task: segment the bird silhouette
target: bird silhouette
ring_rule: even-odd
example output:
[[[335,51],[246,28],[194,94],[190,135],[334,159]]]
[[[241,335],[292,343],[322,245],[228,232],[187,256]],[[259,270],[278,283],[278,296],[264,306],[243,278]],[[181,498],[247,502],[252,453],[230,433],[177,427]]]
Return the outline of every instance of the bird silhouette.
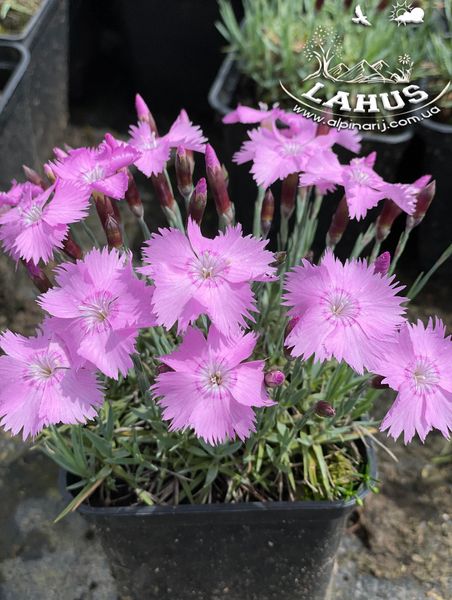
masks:
[[[358,4],[355,9],[355,13],[356,17],[351,19],[354,23],[359,24],[366,26],[371,26],[371,24],[367,18],[363,13],[361,8]]]

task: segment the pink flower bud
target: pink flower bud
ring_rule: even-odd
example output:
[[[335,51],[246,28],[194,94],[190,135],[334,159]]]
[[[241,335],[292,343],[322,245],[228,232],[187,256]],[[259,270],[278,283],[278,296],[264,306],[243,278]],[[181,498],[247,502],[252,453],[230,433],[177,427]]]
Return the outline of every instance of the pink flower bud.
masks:
[[[74,240],[70,232],[69,231],[66,238],[63,242],[63,249],[64,253],[75,260],[79,260],[83,258],[83,254],[82,250],[78,244]]]
[[[118,249],[123,246],[122,234],[121,229],[118,222],[115,217],[109,214],[106,219],[104,227],[107,239],[108,245],[110,249],[114,248]]]
[[[129,207],[131,211],[138,219],[142,219],[144,215],[144,211],[142,202],[140,194],[137,185],[133,176],[128,168],[126,171],[128,178],[128,188],[125,194],[125,198]]]
[[[393,224],[397,217],[402,213],[402,209],[401,209],[391,200],[386,200],[383,206],[383,208],[377,220],[376,225],[376,237],[377,241],[381,243],[383,241],[387,238],[391,230]]]
[[[315,414],[322,417],[334,417],[336,413],[336,411],[332,405],[325,401],[318,401],[315,406],[314,409]]]
[[[220,224],[223,228],[233,223],[234,219],[234,207],[230,200],[227,188],[227,185],[223,170],[214,150],[210,144],[206,144],[205,156],[207,177],[212,194],[213,195],[217,211],[220,220]]]
[[[157,198],[162,209],[167,210],[174,212],[176,203],[170,181],[169,181],[168,177],[164,171],[156,175],[151,175],[151,179]]]
[[[375,260],[374,267],[374,273],[377,274],[387,275],[390,267],[391,261],[391,256],[389,252],[384,252]]]
[[[349,212],[346,197],[343,196],[336,211],[333,216],[329,230],[328,230],[326,243],[329,248],[334,248],[341,239],[349,223]]]
[[[295,209],[296,195],[298,187],[298,183],[299,179],[298,173],[292,173],[286,177],[283,181],[281,191],[281,213],[284,218],[288,220],[292,215]]]
[[[45,190],[48,186],[41,176],[34,170],[25,165],[22,166],[25,175],[28,181],[33,184],[38,186]]]
[[[413,215],[408,215],[407,220],[407,227],[411,229],[417,226],[421,223],[425,216],[435,196],[436,192],[436,181],[432,181],[425,187],[420,191],[417,197],[416,209]]]
[[[189,218],[191,218],[199,225],[201,224],[207,202],[207,184],[205,178],[201,178],[196,185],[194,192],[191,197],[189,203],[188,212]]]
[[[178,190],[185,200],[188,201],[193,191],[193,181],[194,161],[193,152],[182,147],[178,147],[175,160],[175,167]]]
[[[150,125],[151,131],[158,135],[158,133],[155,120],[154,120],[153,116],[143,98],[138,94],[136,94],[135,101],[135,106],[138,118],[139,121],[148,123]]]
[[[50,183],[54,183],[56,181],[56,177],[50,164],[46,163],[43,167],[44,171],[45,174]]]
[[[52,288],[52,284],[42,269],[31,261],[22,261],[25,266],[28,273],[33,282],[37,288],[41,293],[45,293],[47,291]]]
[[[53,147],[53,152],[56,157],[58,160],[62,160],[68,156],[67,152],[57,147],[55,147],[54,149]]]
[[[285,380],[285,375],[281,370],[273,369],[265,373],[264,379],[266,387],[275,388],[281,386]]]
[[[261,215],[261,230],[264,238],[266,238],[270,231],[274,217],[275,205],[274,197],[272,193],[270,188],[268,188],[265,193],[262,206]]]

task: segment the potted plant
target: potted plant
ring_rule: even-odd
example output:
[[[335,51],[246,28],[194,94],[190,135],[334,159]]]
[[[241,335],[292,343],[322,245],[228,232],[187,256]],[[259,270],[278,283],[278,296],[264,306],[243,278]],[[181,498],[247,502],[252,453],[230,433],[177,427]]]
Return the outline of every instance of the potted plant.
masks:
[[[442,108],[440,112],[431,119],[421,120],[417,131],[422,147],[421,166],[438,178],[437,199],[427,219],[419,239],[419,252],[424,262],[423,267],[434,254],[438,243],[444,242],[448,235],[446,223],[450,222],[451,214],[449,203],[449,198],[452,181],[448,167],[452,157],[452,92],[450,88],[437,104]],[[444,32],[444,36],[431,35],[427,49],[428,67],[426,83],[433,98],[443,91],[448,83],[452,81],[452,37],[450,33]],[[442,177],[437,177],[440,172]]]
[[[278,253],[266,250],[266,239],[274,223],[275,200],[269,188],[258,188],[253,236],[246,236],[234,221],[234,205],[229,197],[224,169],[199,128],[182,111],[167,133],[161,136],[146,103],[137,96],[138,124],[131,127],[129,141],[119,141],[108,133],[100,147],[56,151],[56,159],[44,166],[47,180],[27,169],[29,183],[16,183],[1,195],[0,239],[6,252],[23,264],[41,293],[37,301],[48,314],[35,338],[25,338],[6,330],[0,337],[2,386],[0,397],[1,425],[14,433],[33,438],[62,469],[62,485],[68,489],[70,502],[58,518],[77,509],[95,524],[111,562],[121,592],[135,598],[210,598],[224,594],[234,599],[277,598],[324,599],[346,514],[376,485],[376,470],[371,441],[379,425],[368,413],[386,384],[399,394],[381,427],[397,438],[401,432],[408,443],[417,431],[423,440],[434,426],[446,435],[451,425],[449,400],[451,343],[440,322],[409,324],[404,305],[420,291],[436,268],[452,253],[451,245],[427,275],[419,278],[404,297],[393,273],[412,229],[420,223],[434,195],[434,185],[423,177],[412,185],[388,184],[372,170],[373,156],[338,166],[333,149],[336,138],[313,135],[309,146],[285,158],[279,169],[296,176],[291,191],[283,184]],[[347,196],[338,206],[321,256],[312,256],[311,247],[325,188],[334,184],[335,171],[318,173],[315,157],[342,171]],[[349,262],[340,262],[333,253],[351,218],[360,218],[379,197],[388,199],[376,225],[359,235]],[[170,226],[150,234],[132,172],[132,163],[149,178]],[[145,239],[142,257],[132,257],[121,230],[121,210],[132,209]],[[382,240],[402,208],[408,213],[406,228],[394,257],[380,253]],[[309,133],[307,120],[282,112],[258,115],[253,117],[287,122],[286,141],[293,147],[302,127]],[[201,231],[208,189],[214,200],[220,231],[212,240]],[[97,241],[85,219],[92,201],[106,239]],[[193,152],[205,155],[206,176],[193,185]],[[180,202],[176,200],[166,168],[173,151]],[[369,175],[359,194],[346,175],[360,171]],[[259,143],[252,160],[259,165]],[[82,233],[91,243],[81,248]]]
[[[29,90],[29,97],[21,118],[32,121],[27,142],[33,150],[34,156],[23,155],[28,163],[36,168],[49,157],[53,148],[61,142],[60,136],[67,123],[68,110],[67,103],[68,51],[67,0],[15,0],[0,2],[0,42],[19,43],[26,47],[30,54],[29,64],[26,72],[25,83]],[[19,145],[20,141],[15,139],[15,145]],[[19,156],[14,160],[19,161]]]
[[[394,81],[390,89],[400,89],[409,81],[422,76],[423,49],[430,31],[439,19],[439,12],[434,10],[426,12],[424,26],[399,27],[390,21],[392,13],[387,3],[361,4],[372,26],[362,27],[354,23],[356,4],[342,0],[327,0],[323,2],[312,0],[279,2],[244,0],[244,18],[240,25],[229,0],[220,0],[221,23],[216,24],[227,42],[228,55],[211,89],[209,98],[212,106],[223,117],[239,104],[256,106],[260,101],[271,105],[276,102],[285,108],[293,108],[294,102],[281,87],[281,81],[286,89],[298,94],[308,91],[317,79],[313,79],[317,67],[324,68],[312,47],[320,32],[332,53],[328,60],[329,70],[344,68],[350,75],[352,66],[369,69],[378,64],[381,73]],[[377,130],[363,134],[363,151],[378,150],[378,170],[387,180],[394,181],[397,175],[397,168],[413,134],[412,126],[381,132]],[[343,73],[351,100],[359,93],[377,93],[387,91],[384,83],[350,83]],[[332,80],[319,75],[324,88],[322,92],[330,98],[344,83],[337,78]],[[394,120],[394,114],[387,111],[381,115],[389,121]],[[344,17],[338,22],[337,14]]]

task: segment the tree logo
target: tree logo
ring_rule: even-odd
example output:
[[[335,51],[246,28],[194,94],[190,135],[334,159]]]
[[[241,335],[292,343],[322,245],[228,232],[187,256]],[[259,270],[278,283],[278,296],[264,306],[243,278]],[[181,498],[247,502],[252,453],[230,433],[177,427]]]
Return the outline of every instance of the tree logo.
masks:
[[[344,84],[409,83],[411,79],[413,64],[410,55],[406,54],[399,56],[397,68],[391,69],[390,65],[383,60],[379,60],[372,64],[364,59],[351,66],[339,61],[342,51],[342,38],[332,30],[324,27],[318,27],[311,38],[307,43],[303,52],[307,60],[317,62],[316,70],[303,80],[307,81],[321,77],[328,80]]]

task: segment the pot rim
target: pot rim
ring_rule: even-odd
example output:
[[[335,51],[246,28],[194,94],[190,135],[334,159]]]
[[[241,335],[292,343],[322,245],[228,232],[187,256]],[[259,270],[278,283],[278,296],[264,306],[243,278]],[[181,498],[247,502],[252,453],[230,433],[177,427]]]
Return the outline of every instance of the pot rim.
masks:
[[[0,92],[0,116],[12,98],[16,89],[20,83],[24,76],[30,62],[30,54],[27,48],[17,43],[0,42],[0,52],[2,48],[7,48],[16,50],[18,54],[18,58],[17,63],[12,67],[11,75],[7,81],[5,87]]]
[[[26,42],[28,37],[31,35],[43,17],[50,9],[53,4],[57,4],[56,0],[42,0],[42,1],[39,7],[32,17],[30,18],[21,32],[12,34],[0,34],[0,41],[11,42]]]
[[[222,514],[257,513],[286,513],[295,511],[304,513],[308,511],[318,514],[322,511],[327,511],[332,514],[341,514],[352,509],[357,504],[355,499],[331,501],[326,500],[318,501],[279,501],[257,502],[194,504],[142,506],[98,507],[82,504],[77,508],[78,512],[84,515],[99,516],[135,516],[139,517],[148,516],[170,516],[194,514]],[[370,467],[369,472],[371,479],[375,480],[378,475],[375,448],[372,440],[367,439],[366,441],[362,440],[364,454]],[[69,502],[74,497],[66,488],[68,471],[59,469],[59,486],[62,497]],[[361,501],[367,496],[370,490],[367,486],[361,485],[357,492],[357,496]]]

